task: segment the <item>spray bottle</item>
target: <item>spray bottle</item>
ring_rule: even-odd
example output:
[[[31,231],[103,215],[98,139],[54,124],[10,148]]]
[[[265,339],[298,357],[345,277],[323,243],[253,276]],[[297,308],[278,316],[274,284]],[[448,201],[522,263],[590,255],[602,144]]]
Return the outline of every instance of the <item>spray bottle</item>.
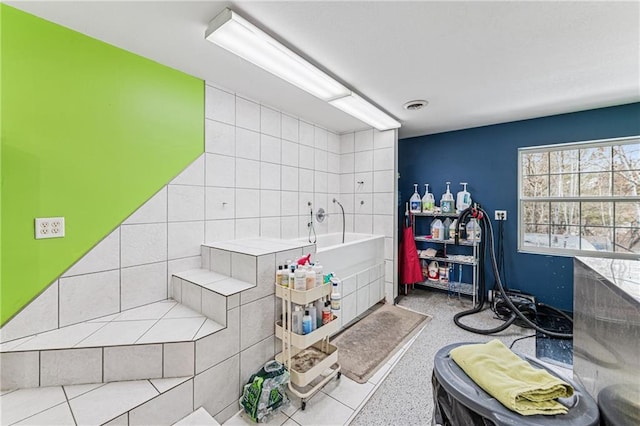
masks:
[[[459,184],[463,185],[463,190],[457,193],[456,206],[456,213],[460,213],[472,205],[472,200],[470,194],[467,190],[467,182],[462,182]]]
[[[446,192],[442,196],[440,204],[441,206],[442,213],[452,213],[454,212],[455,202],[453,196],[450,191],[450,182],[446,182],[447,187]]]
[[[420,196],[418,192],[418,183],[414,184],[414,193],[411,197],[409,203],[409,208],[411,213],[420,213],[421,211],[421,200]]]
[[[425,194],[422,198],[422,211],[425,212],[433,212],[435,204],[435,201],[432,193],[429,193],[428,188],[428,184],[425,184]]]

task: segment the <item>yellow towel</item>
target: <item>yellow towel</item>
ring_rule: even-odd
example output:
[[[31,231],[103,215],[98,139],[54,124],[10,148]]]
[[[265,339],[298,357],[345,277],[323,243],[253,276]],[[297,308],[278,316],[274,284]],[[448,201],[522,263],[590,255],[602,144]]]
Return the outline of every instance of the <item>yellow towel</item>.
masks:
[[[478,385],[508,408],[522,415],[530,415],[541,414],[545,415],[566,414],[569,410],[554,399],[561,397],[568,397],[573,395],[573,387],[565,382],[553,376],[544,370],[534,368],[526,361],[516,355],[499,340],[493,340],[485,344],[473,344],[460,346],[451,350],[450,356],[463,371]]]

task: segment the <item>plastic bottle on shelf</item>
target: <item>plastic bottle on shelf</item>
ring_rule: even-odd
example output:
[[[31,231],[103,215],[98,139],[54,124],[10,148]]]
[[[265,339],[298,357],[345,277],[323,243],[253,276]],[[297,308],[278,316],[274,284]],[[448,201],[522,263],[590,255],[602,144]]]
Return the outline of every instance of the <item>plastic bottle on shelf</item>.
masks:
[[[315,282],[315,286],[321,286],[323,283],[323,269],[322,265],[320,265],[318,261],[313,265],[313,269],[316,275]]]
[[[331,303],[328,299],[324,304],[324,308],[322,310],[322,325],[325,325],[329,323],[332,319],[331,307]]]
[[[290,264],[288,270],[288,287],[290,288],[295,289],[295,265]],[[283,282],[285,278],[283,275]]]
[[[314,303],[316,316],[315,319],[317,327],[323,326],[322,325],[322,317],[323,313],[322,312],[324,308],[325,304],[323,300],[321,299],[317,299]]]
[[[293,312],[292,313],[292,327],[291,329],[293,333],[299,334],[303,334],[302,325],[303,317],[303,313],[300,307],[296,305]]]
[[[307,306],[307,310],[309,311],[309,315],[311,319],[311,330],[314,331],[317,329],[317,311],[315,305],[312,303]]]
[[[418,183],[414,184],[414,193],[411,197],[409,203],[409,208],[411,213],[420,213],[421,211],[421,200],[420,196],[418,192]]]
[[[449,239],[453,240],[454,238],[455,240],[455,234],[458,223],[457,218],[450,224],[449,229]]]
[[[278,266],[278,270],[276,273],[276,284],[282,286],[283,284],[283,279],[282,281],[283,273],[283,266],[281,265]],[[287,285],[288,283],[288,276],[287,278]]]
[[[339,291],[339,287],[338,286],[340,282],[337,278],[336,279],[335,277],[331,279],[332,288],[331,297],[331,309],[335,311],[336,310],[340,310],[341,299],[341,295]]]
[[[312,330],[312,323],[310,315],[308,310],[305,310],[304,316],[302,318],[302,334],[309,334]]]
[[[456,213],[460,213],[470,207],[472,203],[471,195],[467,190],[467,182],[462,182],[459,184],[463,185],[463,190],[457,193],[456,204]]]
[[[447,217],[443,223],[443,240],[445,240],[449,239],[450,235],[451,219]]]
[[[422,211],[425,212],[432,213],[434,209],[435,204],[435,200],[434,199],[433,194],[428,191],[428,184],[425,184],[425,194],[422,198]]]
[[[303,291],[306,290],[306,274],[304,268],[300,266],[299,266],[295,269],[294,276],[294,289],[299,291]]]
[[[442,213],[454,213],[455,203],[453,196],[450,191],[450,182],[446,182],[447,187],[446,191],[442,196],[440,204]]]
[[[443,224],[441,220],[439,219],[435,219],[431,224],[431,236],[432,240],[436,240],[438,241],[443,240]]]
[[[305,267],[305,284],[306,290],[310,290],[313,289],[316,285],[316,274],[314,270],[310,267],[308,263]]]
[[[466,226],[467,241],[475,242],[479,242],[481,239],[481,234],[482,232],[479,224],[476,219],[472,217],[469,221]]]

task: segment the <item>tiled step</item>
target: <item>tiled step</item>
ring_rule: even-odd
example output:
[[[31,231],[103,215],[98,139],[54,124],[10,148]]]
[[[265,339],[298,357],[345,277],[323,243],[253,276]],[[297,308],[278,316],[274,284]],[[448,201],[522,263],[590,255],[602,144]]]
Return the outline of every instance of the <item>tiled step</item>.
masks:
[[[0,351],[2,366],[0,383],[3,389],[25,388],[144,379],[190,376],[194,375],[194,358],[196,342],[225,328],[226,322],[226,307],[222,306],[223,323],[217,322],[173,300],[169,299],[119,313],[1,344]]]
[[[170,425],[193,412],[193,377],[180,377],[180,378],[128,381],[20,389],[3,393],[0,397],[0,423],[4,425],[99,425],[103,424],[120,425]]]
[[[218,426],[220,425],[202,406],[200,408],[184,418],[174,424],[174,426]]]

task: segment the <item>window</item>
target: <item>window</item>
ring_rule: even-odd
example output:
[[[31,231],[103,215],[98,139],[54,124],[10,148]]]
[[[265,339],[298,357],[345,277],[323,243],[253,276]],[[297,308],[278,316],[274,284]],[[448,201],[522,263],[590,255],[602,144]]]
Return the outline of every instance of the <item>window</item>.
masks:
[[[537,253],[563,255],[581,255],[605,257],[640,258],[640,137],[630,137],[577,143],[543,146],[519,149],[519,222],[518,245],[519,251]]]

